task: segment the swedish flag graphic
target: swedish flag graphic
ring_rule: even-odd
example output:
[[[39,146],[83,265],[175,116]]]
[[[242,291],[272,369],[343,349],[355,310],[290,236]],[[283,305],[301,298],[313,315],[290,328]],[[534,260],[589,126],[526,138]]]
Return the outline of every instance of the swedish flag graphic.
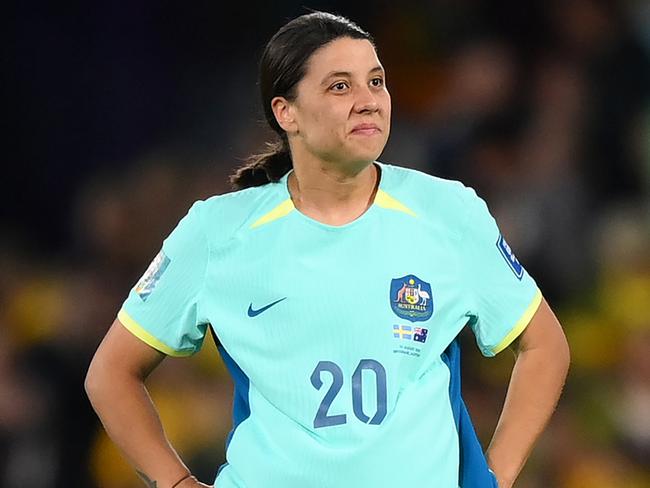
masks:
[[[410,340],[412,339],[412,326],[406,325],[393,325],[393,334],[395,338],[398,338]]]

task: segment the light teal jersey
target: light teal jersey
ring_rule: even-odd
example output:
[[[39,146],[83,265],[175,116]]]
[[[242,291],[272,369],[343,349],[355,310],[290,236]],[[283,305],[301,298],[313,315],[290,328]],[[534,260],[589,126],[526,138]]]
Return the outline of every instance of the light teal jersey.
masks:
[[[198,350],[210,325],[220,342],[219,349],[235,381],[234,426],[227,444],[227,463],[219,469],[217,488],[396,488],[454,488],[459,486],[459,433],[450,398],[450,369],[442,354],[469,322],[483,355],[492,356],[504,348],[526,327],[542,299],[538,288],[507,246],[482,199],[462,184],[425,175],[416,171],[380,163],[380,183],[373,205],[355,221],[342,226],[325,225],[296,211],[288,192],[286,174],[281,181],[197,202],[165,241],[158,256],[130,294],[118,316],[122,323],[143,341],[169,355],[190,355]]]

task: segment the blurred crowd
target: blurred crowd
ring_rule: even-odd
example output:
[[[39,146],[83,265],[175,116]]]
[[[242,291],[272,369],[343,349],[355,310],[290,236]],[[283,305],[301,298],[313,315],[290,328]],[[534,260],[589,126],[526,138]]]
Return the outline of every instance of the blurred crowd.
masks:
[[[381,3],[374,14],[359,18],[339,8],[374,33],[394,104],[393,134],[381,161],[415,168],[472,185],[485,200],[520,260],[535,278],[565,328],[573,354],[570,375],[557,412],[523,472],[518,486],[533,488],[650,488],[650,5],[645,1],[571,0],[483,6],[481,2],[437,0],[409,5]],[[152,145],[145,155],[113,168],[98,169],[76,187],[66,219],[71,223],[64,250],[54,254],[22,244],[19,230],[0,234],[0,484],[7,488],[93,487],[130,488],[142,485],[105,434],[84,395],[83,380],[90,359],[130,289],[158,251],[162,241],[195,200],[230,191],[227,178],[239,161],[225,159],[206,144],[197,149],[188,141]],[[211,482],[224,457],[225,438],[231,426],[231,383],[209,336],[200,353],[190,359],[167,359],[148,381],[168,434],[186,462],[203,481]],[[502,404],[514,357],[508,350],[491,360],[481,358],[470,333],[464,334],[464,394],[482,440],[487,444]],[[229,121],[238,129],[232,143],[242,158],[260,148],[268,134],[258,127],[256,114],[240,113]],[[242,77],[241,97],[254,91],[255,79]],[[243,67],[238,73],[249,73],[252,56],[239,61]],[[232,113],[215,109],[216,120]]]

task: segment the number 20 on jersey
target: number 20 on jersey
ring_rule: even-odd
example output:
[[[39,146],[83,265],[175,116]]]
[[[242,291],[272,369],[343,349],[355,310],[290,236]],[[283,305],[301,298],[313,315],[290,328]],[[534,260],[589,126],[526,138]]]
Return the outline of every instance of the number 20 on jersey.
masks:
[[[372,425],[380,425],[387,413],[386,371],[383,365],[374,359],[362,359],[359,363],[352,375],[352,408],[355,416],[364,423]],[[322,374],[327,371],[332,377],[332,384],[324,396],[316,413],[313,424],[315,428],[327,427],[344,424],[348,421],[346,413],[338,414],[329,414],[329,408],[343,386],[344,380],[344,374],[340,366],[331,361],[320,361],[316,366],[310,377],[311,383],[318,391],[323,387]],[[369,370],[374,372],[377,396],[376,401],[377,409],[372,418],[365,414],[363,409],[362,380],[362,370]]]

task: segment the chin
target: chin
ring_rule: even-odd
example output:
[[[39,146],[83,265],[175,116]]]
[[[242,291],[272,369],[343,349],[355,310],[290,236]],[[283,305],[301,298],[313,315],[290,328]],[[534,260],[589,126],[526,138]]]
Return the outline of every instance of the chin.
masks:
[[[364,166],[373,162],[380,156],[384,149],[386,143],[375,143],[373,144],[343,144],[336,149],[338,150],[330,152],[324,159],[338,162],[345,165]]]
[[[359,161],[372,162],[376,160],[380,156],[384,149],[384,145],[380,146],[382,147],[377,147],[364,149],[360,150],[359,149],[353,152],[353,159]]]
[[[351,147],[349,147],[350,153],[362,160],[371,161],[375,161],[380,156],[384,149],[388,139],[381,137],[373,137],[363,140],[359,140]]]

